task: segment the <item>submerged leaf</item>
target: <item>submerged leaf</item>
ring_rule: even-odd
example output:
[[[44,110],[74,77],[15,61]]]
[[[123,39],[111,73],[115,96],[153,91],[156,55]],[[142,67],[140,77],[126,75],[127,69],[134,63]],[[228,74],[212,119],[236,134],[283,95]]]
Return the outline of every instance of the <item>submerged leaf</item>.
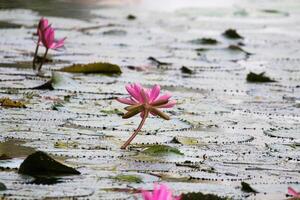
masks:
[[[163,156],[169,154],[185,155],[177,149],[178,148],[168,146],[166,145],[153,145],[149,147],[143,151],[143,153],[148,154],[154,156]]]
[[[19,101],[15,101],[10,99],[11,98],[4,97],[6,98],[0,98],[0,106],[8,108],[26,108],[26,106],[23,102]]]
[[[38,151],[30,155],[24,160],[20,166],[18,173],[22,174],[33,175],[31,176],[40,175],[55,175],[80,174],[80,172],[75,169],[62,164],[55,160],[45,153],[40,151]]]
[[[94,73],[113,74],[118,74],[122,73],[122,72],[119,66],[114,64],[98,62],[99,63],[81,64],[76,64],[60,69],[59,71],[65,72],[76,73]]]
[[[141,183],[143,182],[140,176],[133,175],[129,175],[119,174],[121,175],[116,175],[118,176],[114,177],[115,180],[120,181],[134,183]]]
[[[181,200],[229,200],[230,198],[225,197],[225,198],[217,196],[218,195],[210,194],[204,194],[200,192],[193,192],[191,193],[182,194],[181,196]]]
[[[237,33],[237,31],[233,29],[229,29],[227,30],[223,33],[223,37],[224,36],[229,39],[243,39],[243,37]]]
[[[276,82],[276,81],[271,79],[263,74],[265,74],[265,72],[259,73],[261,74],[255,74],[257,73],[250,72],[247,76],[246,80],[249,82]]]
[[[259,193],[257,191],[252,188],[249,184],[245,182],[241,182],[241,186],[242,186],[241,190],[248,193]]]

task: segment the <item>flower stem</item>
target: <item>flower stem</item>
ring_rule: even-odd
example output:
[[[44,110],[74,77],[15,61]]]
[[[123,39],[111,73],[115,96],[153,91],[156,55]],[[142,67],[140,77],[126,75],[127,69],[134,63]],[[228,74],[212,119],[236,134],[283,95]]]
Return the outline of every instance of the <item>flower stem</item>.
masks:
[[[126,149],[126,148],[136,136],[141,129],[145,122],[147,117],[148,117],[148,115],[149,111],[146,110],[143,117],[141,122],[140,123],[138,127],[127,141],[122,145],[121,149]]]
[[[33,70],[37,69],[36,68],[36,64],[35,66],[36,62],[35,64],[36,60],[36,59],[39,47],[39,44],[37,44],[36,47],[33,60],[32,65]]]
[[[39,72],[41,70],[42,66],[44,63],[45,62],[48,51],[48,49],[47,47],[43,57],[39,67],[38,70]]]

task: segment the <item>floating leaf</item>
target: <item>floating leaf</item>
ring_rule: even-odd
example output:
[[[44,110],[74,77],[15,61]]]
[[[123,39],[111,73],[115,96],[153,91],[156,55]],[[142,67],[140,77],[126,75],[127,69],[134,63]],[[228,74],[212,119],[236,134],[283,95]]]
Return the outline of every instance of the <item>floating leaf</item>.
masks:
[[[157,59],[153,57],[148,57],[148,61],[149,60],[159,67],[159,66],[164,65],[171,65],[171,63],[164,62],[160,61]]]
[[[38,151],[30,155],[24,160],[20,166],[18,173],[22,174],[33,175],[31,176],[40,175],[55,175],[80,174],[80,172],[75,169],[62,164],[58,162],[45,153],[40,151]]]
[[[42,90],[46,90],[63,89],[72,89],[74,90],[80,86],[71,78],[69,74],[58,72],[52,72],[52,75],[50,80],[43,84],[39,86],[32,88],[33,89]]]
[[[261,74],[255,74],[257,73],[250,72],[247,76],[246,80],[249,82],[276,82],[276,81],[271,79],[263,74],[265,74],[265,72],[259,73]]]
[[[117,175],[117,176],[113,178],[116,180],[125,182],[136,183],[141,183],[143,182],[140,176],[134,175],[129,175],[119,174],[121,175]]]
[[[263,9],[265,10],[260,10],[263,12],[273,14],[280,14],[284,16],[289,16],[289,13],[287,12],[283,12],[278,10],[268,9]]]
[[[120,116],[124,115],[123,114],[123,112],[118,109],[114,109],[110,110],[101,110],[101,112],[109,115],[116,114]]]
[[[257,191],[252,188],[249,184],[245,182],[241,182],[241,186],[242,186],[241,190],[248,193],[259,193]]]
[[[148,154],[154,156],[163,156],[169,154],[185,155],[176,148],[165,145],[153,145],[149,147],[143,151],[143,153]]]
[[[21,28],[22,26],[18,24],[10,23],[11,22],[0,21],[0,29],[4,29],[17,28]]]
[[[60,69],[59,71],[65,72],[76,73],[84,73],[86,74],[90,73],[94,73],[113,74],[118,74],[122,73],[122,72],[119,66],[114,64],[98,62],[99,63],[81,64],[76,64]]]
[[[195,145],[199,143],[197,139],[189,137],[174,137],[171,141],[171,143],[174,143],[188,145]]]
[[[75,148],[79,145],[78,144],[77,142],[67,141],[69,142],[57,141],[59,142],[55,142],[54,147],[57,148],[64,149]]]
[[[13,159],[11,157],[6,154],[2,154],[1,156],[0,154],[0,160],[6,160]]]
[[[225,198],[217,196],[218,195],[210,194],[204,194],[200,192],[191,192],[193,193],[189,193],[183,194],[181,196],[181,200],[228,200],[232,198],[225,197]]]
[[[208,38],[202,38],[200,39],[195,39],[190,41],[190,43],[194,44],[209,45],[214,45],[218,44],[218,41],[216,39]]]
[[[0,182],[0,191],[8,190],[7,189],[7,187],[5,186],[6,185]]]
[[[31,184],[46,185],[51,185],[63,182],[61,180],[61,179],[54,177],[49,177],[41,176],[37,176],[39,177],[35,177],[35,179],[31,182],[30,182]]]
[[[185,74],[192,74],[195,72],[187,67],[183,66],[181,68],[181,72]]]
[[[234,51],[238,51],[246,53],[247,55],[251,55],[252,54],[246,51],[240,47],[236,45],[231,45],[227,47],[229,48],[227,49]]]
[[[104,31],[103,34],[104,35],[121,36],[123,36],[127,34],[128,33],[124,30],[114,29],[112,30]]]
[[[131,14],[130,13],[127,17],[128,20],[135,20],[136,18],[137,17]]]
[[[237,31],[233,29],[229,29],[227,30],[223,33],[223,37],[224,36],[229,39],[243,39],[243,37],[237,33]]]
[[[58,111],[59,109],[60,108],[65,106],[61,103],[54,103],[51,107],[52,110],[54,110]]]
[[[26,106],[23,102],[19,101],[15,101],[10,99],[11,98],[4,97],[6,98],[0,98],[0,106],[8,108],[26,108]]]

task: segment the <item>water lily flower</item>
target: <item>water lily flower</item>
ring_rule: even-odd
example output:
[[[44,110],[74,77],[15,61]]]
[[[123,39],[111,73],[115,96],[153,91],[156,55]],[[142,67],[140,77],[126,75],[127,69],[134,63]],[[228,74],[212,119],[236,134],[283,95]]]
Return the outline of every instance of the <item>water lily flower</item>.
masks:
[[[133,134],[124,144],[121,148],[125,149],[135,137],[142,127],[145,122],[146,118],[151,114],[155,116],[158,116],[166,120],[170,120],[170,117],[158,109],[163,108],[172,108],[176,104],[176,100],[170,100],[172,94],[168,93],[160,95],[160,85],[154,85],[151,89],[143,88],[141,84],[137,83],[133,83],[135,84],[130,84],[126,85],[126,89],[128,93],[132,96],[128,98],[118,98],[117,101],[129,105],[125,108],[128,112],[123,115],[123,118],[126,119],[134,116],[140,113],[142,120],[140,124]]]
[[[288,194],[292,195],[294,198],[299,199],[300,199],[300,193],[295,191],[293,188],[289,187],[288,188]]]
[[[166,185],[162,184],[160,185],[155,185],[153,192],[151,192],[143,190],[142,191],[143,200],[180,200],[181,198],[180,196],[176,197],[174,197],[172,196],[172,192]]]
[[[46,49],[46,50],[43,57],[39,67],[38,70],[39,71],[41,70],[43,63],[44,63],[49,49],[51,49],[55,50],[62,47],[66,38],[61,39],[59,40],[55,40],[55,30],[49,24],[48,20],[44,18],[41,18],[37,29],[38,37],[38,41],[35,55],[34,56],[33,65],[33,69],[35,69],[35,62],[38,50],[38,46],[41,45],[43,45]]]
[[[41,40],[41,36],[42,32],[46,27],[50,26],[48,20],[49,19],[41,18],[38,24],[37,30],[38,40],[35,51],[33,61],[33,66],[32,66],[35,71],[35,69],[36,65],[35,67],[36,58],[38,51]]]

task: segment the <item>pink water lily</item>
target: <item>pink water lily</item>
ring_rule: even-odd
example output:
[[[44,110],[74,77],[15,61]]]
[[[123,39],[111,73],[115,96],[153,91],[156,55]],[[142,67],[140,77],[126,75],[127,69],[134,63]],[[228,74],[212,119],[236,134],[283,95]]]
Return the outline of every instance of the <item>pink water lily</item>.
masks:
[[[143,200],[180,200],[181,198],[180,196],[176,197],[173,197],[172,195],[172,191],[166,185],[162,184],[160,185],[155,185],[153,192],[151,192],[143,190],[142,191]]]
[[[288,188],[288,194],[292,195],[294,198],[299,199],[300,199],[300,193],[295,191],[293,188],[289,187]]]
[[[50,26],[47,27],[40,31],[40,34],[42,45],[45,46],[46,49],[55,49],[53,50],[60,48],[64,45],[64,42],[66,38],[63,38],[59,40],[55,40],[55,30]]]
[[[40,43],[41,43],[41,38],[42,32],[46,27],[50,26],[48,20],[49,19],[41,18],[38,24],[37,30],[38,40],[35,51],[33,61],[33,66],[32,66],[35,71],[36,66],[35,65],[37,55]]]
[[[171,94],[167,93],[160,95],[160,85],[154,85],[151,89],[143,88],[141,84],[137,83],[133,83],[135,84],[130,84],[126,85],[126,89],[130,96],[129,98],[118,98],[117,100],[122,103],[129,105],[125,108],[128,112],[123,115],[123,118],[126,119],[134,116],[140,113],[142,120],[139,126],[133,134],[124,144],[121,148],[125,149],[135,137],[142,127],[146,119],[149,115],[149,113],[155,116],[158,116],[168,121],[170,118],[168,115],[159,110],[162,108],[172,108],[176,104],[176,100],[170,100]]]
[[[41,18],[38,25],[37,31],[38,37],[38,41],[37,45],[36,50],[33,61],[33,69],[35,69],[35,63],[38,51],[38,47],[39,45],[43,45],[46,49],[46,50],[43,57],[39,67],[38,70],[39,71],[41,70],[43,63],[44,63],[49,49],[53,49],[54,50],[60,48],[64,45],[65,38],[59,40],[55,40],[55,30],[49,24],[48,20],[44,18]]]

